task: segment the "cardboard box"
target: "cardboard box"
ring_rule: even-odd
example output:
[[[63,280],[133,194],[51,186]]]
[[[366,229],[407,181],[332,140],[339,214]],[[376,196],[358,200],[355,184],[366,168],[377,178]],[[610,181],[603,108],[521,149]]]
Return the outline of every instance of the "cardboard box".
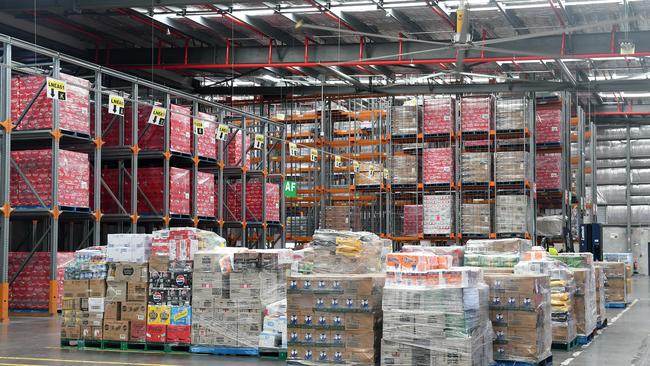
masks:
[[[77,326],[61,326],[61,338],[64,339],[80,339],[80,326],[76,325]]]
[[[78,298],[83,298],[88,297],[89,284],[89,280],[64,280],[64,288],[63,297]]]
[[[146,329],[146,342],[162,343],[166,342],[166,336],[167,326],[163,324],[147,324]]]
[[[105,280],[101,279],[92,279],[87,281],[89,284],[88,297],[104,297],[106,292],[106,284]]]
[[[104,305],[104,319],[107,320],[122,320],[121,317],[121,302],[106,301]]]
[[[91,312],[100,313],[104,313],[104,303],[105,301],[103,297],[90,297],[87,299],[88,303],[88,311]]]
[[[127,301],[143,301],[143,302],[147,300],[148,290],[148,282],[139,282],[127,281]]]
[[[192,313],[192,306],[171,306],[171,319],[170,324],[180,326],[187,326],[191,325]]]
[[[115,262],[117,263],[108,263],[108,272],[107,281],[128,282],[126,281],[145,283],[148,281],[148,265],[144,263]]]
[[[106,298],[105,296],[106,301],[117,302],[125,302],[127,299],[127,283],[123,282],[107,281],[106,284],[107,285],[106,292]]]
[[[180,343],[187,344],[191,343],[191,325],[167,325],[167,337],[166,341],[169,343]]]
[[[149,234],[109,234],[107,237],[107,241],[106,254],[108,262],[120,262],[143,263],[147,261],[151,253],[152,236]]]
[[[147,325],[169,325],[171,321],[171,306],[163,305],[148,305],[147,310]]]
[[[91,340],[102,340],[102,325],[96,326],[85,325],[80,327],[80,339]]]
[[[125,341],[129,340],[129,321],[122,321],[108,320],[104,321],[103,336],[103,340]]]
[[[121,320],[132,321],[147,321],[147,304],[144,302],[138,302],[129,301],[121,303]]]
[[[81,299],[75,297],[69,298],[65,297],[67,298],[62,298],[62,302],[61,309],[64,310],[80,310],[81,308]]]
[[[142,321],[132,320],[130,323],[130,330],[129,341],[133,341],[142,342],[146,341],[146,334],[147,326],[146,321]]]

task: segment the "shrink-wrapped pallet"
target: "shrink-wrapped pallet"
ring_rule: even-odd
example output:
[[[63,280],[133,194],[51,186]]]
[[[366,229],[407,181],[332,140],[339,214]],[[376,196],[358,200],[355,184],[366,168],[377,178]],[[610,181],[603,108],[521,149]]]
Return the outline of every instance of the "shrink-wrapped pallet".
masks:
[[[454,204],[453,195],[424,195],[423,198],[424,216],[423,221],[423,231],[425,235],[450,235],[452,231],[452,227],[454,218]]]
[[[391,131],[392,135],[412,135],[418,133],[419,111],[419,107],[414,105],[406,105],[404,106],[395,106],[392,108],[391,119],[392,117],[391,126]]]
[[[522,182],[528,179],[529,154],[525,151],[508,151],[506,152],[498,152],[495,154],[496,172],[496,181],[500,183],[509,182]]]
[[[529,197],[526,195],[505,195],[501,194],[496,197],[495,229],[497,233],[524,233],[528,231],[528,203]]]
[[[461,205],[461,233],[464,235],[486,235],[490,233],[490,205],[482,203],[469,203]]]
[[[496,112],[495,121],[497,130],[522,130],[528,127],[527,124],[527,112],[526,107],[527,103],[525,99],[521,98],[519,99],[497,99],[496,104]]]

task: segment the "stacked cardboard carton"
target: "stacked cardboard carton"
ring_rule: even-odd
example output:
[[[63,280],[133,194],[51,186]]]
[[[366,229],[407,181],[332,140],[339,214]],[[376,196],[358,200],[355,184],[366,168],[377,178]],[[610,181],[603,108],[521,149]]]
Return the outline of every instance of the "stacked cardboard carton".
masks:
[[[559,189],[561,185],[560,183],[561,179],[561,154],[557,153],[546,154],[538,153],[536,157],[536,182],[538,190],[551,189]]]
[[[419,169],[417,156],[413,155],[406,155],[393,155],[388,158],[387,165],[391,173],[392,184],[396,185],[401,184],[416,184],[418,181],[418,173]]]
[[[454,129],[453,125],[455,117],[455,104],[453,99],[449,97],[441,98],[426,97],[424,100],[423,109],[423,128],[424,134],[442,134],[449,133]]]
[[[105,340],[145,342],[147,307],[148,266],[146,262],[108,262],[108,275],[106,279],[107,292],[104,307],[104,325],[103,336]],[[138,239],[134,238],[133,244],[139,243]]]
[[[215,190],[215,178],[214,174],[203,172],[198,172],[196,177],[197,181],[196,189],[197,215],[199,216],[214,217],[216,205],[215,204],[216,195]]]
[[[560,142],[561,134],[561,108],[559,104],[557,105],[537,106],[536,113],[536,124],[535,128],[536,136],[536,143],[555,143]]]
[[[391,131],[392,135],[410,135],[418,133],[419,111],[419,106],[394,106],[392,109],[392,113],[391,117],[392,121]]]
[[[485,267],[510,268],[515,266],[519,261],[523,253],[531,249],[532,245],[530,240],[517,238],[510,238],[508,239],[484,240],[469,240],[466,245],[466,251],[464,259],[464,264],[470,266]]]
[[[303,363],[334,363],[364,365],[375,365],[378,359],[382,315],[381,310],[381,296],[385,278],[383,274],[315,274],[307,275],[289,276],[287,284],[287,306],[288,358],[293,361]]]
[[[486,183],[490,181],[490,170],[491,162],[490,153],[484,152],[463,152],[461,155],[461,163],[462,167],[461,176],[461,181],[463,184],[468,183]]]
[[[452,231],[452,227],[454,218],[454,206],[453,195],[423,195],[423,212],[424,216],[423,229],[423,233],[429,235],[450,235]]]
[[[321,224],[321,228],[326,229],[339,230],[343,231],[350,230],[360,230],[360,218],[358,210],[354,207],[348,206],[326,206],[324,211],[322,213]]]
[[[28,184],[16,169],[11,168],[11,204],[17,206],[41,206],[39,198],[48,206],[52,205],[52,150],[47,148],[42,150],[27,150],[13,151],[11,156],[29,182]],[[89,207],[89,188],[90,168],[87,154],[65,150],[60,150],[58,156],[58,202],[59,206]],[[38,193],[38,197],[33,193],[32,188]]]
[[[240,221],[244,220],[253,221],[263,221],[262,198],[262,191],[263,187],[266,191],[266,221],[279,221],[279,185],[272,183],[268,183],[264,186],[262,182],[250,181],[246,183],[246,199],[245,206],[246,218],[242,218],[243,209],[241,204],[242,194],[242,183],[238,181],[228,187],[227,195],[226,199],[228,207],[228,220],[232,220]]]
[[[430,148],[424,149],[422,158],[423,166],[423,184],[450,184],[454,178],[453,166],[454,168],[452,150],[449,146],[444,148]]]
[[[311,244],[314,253],[312,257],[314,273],[329,273],[333,274],[348,273],[353,273],[360,274],[380,272],[383,266],[382,252],[385,254],[384,241],[376,235],[368,232],[356,232],[329,230],[315,230]]]
[[[598,266],[594,265],[595,280],[596,294],[596,298],[597,320],[598,324],[603,324],[607,319],[605,304],[605,277],[603,268]]]
[[[626,264],[622,262],[597,262],[597,266],[603,268],[605,285],[605,298],[606,304],[613,303],[628,303],[628,286]]]
[[[423,205],[404,205],[403,226],[403,234],[406,236],[416,236],[423,232],[423,218],[424,214]]]
[[[553,343],[568,344],[575,340],[577,330],[573,307],[574,306],[575,284],[573,273],[564,263],[550,259],[541,259],[537,256],[527,257],[532,260],[524,260],[517,264],[514,269],[515,274],[527,274],[534,273],[547,275],[550,277],[551,297],[551,316],[552,338]]]
[[[461,100],[461,131],[464,132],[487,131],[490,129],[492,113],[492,99],[489,97],[466,97]]]
[[[496,168],[496,182],[522,182],[528,179],[528,151],[508,151],[506,152],[498,152],[495,154]]]
[[[225,149],[227,154],[227,159],[224,159],[227,167],[241,167],[245,166],[250,168],[251,164],[250,160],[251,136],[247,133],[245,137],[245,141],[242,141],[242,133],[241,130],[231,133],[227,141],[227,145]],[[245,153],[245,159],[243,158]]]
[[[263,328],[263,312],[267,306],[285,299],[286,272],[290,266],[291,258],[289,251],[259,251],[228,248],[210,251],[201,251],[196,254],[193,284],[193,298],[194,320],[192,324],[192,340],[193,345],[257,349]],[[286,336],[286,332],[279,337]]]
[[[461,206],[461,230],[462,234],[482,235],[486,235],[490,233],[490,204],[484,203],[463,203]]]
[[[197,152],[196,150],[197,156],[212,159],[217,159],[218,146],[215,137],[217,127],[216,118],[212,115],[202,112],[198,112],[196,120],[202,122],[203,130],[203,135],[195,134],[193,135],[197,142]]]
[[[380,185],[383,181],[383,166],[378,164],[372,163],[360,163],[359,167],[359,171],[355,175],[355,184],[361,186],[376,185]]]
[[[52,129],[53,105],[53,99],[47,98],[47,88],[40,89],[46,82],[46,76],[19,76],[11,79],[11,118],[15,122],[29,105],[36,94],[39,93],[34,102],[25,115],[21,123],[17,126],[17,130],[31,130]],[[61,74],[59,79],[66,82],[66,100],[59,102],[59,128],[63,130],[90,134],[89,125],[89,91],[92,84],[87,80],[65,74]]]
[[[92,248],[76,252],[74,261],[65,269],[65,278],[63,287],[62,308],[61,338],[66,339],[102,340],[105,294],[106,296],[106,259],[103,248]]]
[[[494,360],[511,361],[526,363],[537,363],[551,356],[552,333],[551,322],[551,302],[550,283],[548,275],[532,274],[486,274],[485,279],[490,289],[490,318],[496,336],[494,342]]]
[[[433,246],[411,245],[403,245],[401,249],[401,253],[420,252],[428,253],[432,253],[439,256],[451,256],[452,262],[452,267],[459,267],[463,266],[464,260],[465,246]]]
[[[455,365],[471,366],[488,365],[492,363],[492,329],[488,317],[488,289],[483,281],[481,269],[464,267],[449,268],[452,261],[450,256],[437,256],[431,253],[393,253],[387,257],[387,275],[382,304],[384,314],[381,359],[381,365],[428,365],[432,366]]]
[[[47,310],[49,306],[50,275],[48,270],[51,263],[51,255],[47,252],[9,252],[8,265],[8,273],[10,279],[18,272],[18,276],[13,282],[9,294],[9,308],[13,310]],[[57,284],[59,294],[63,294],[63,287],[65,268],[68,264],[74,260],[74,252],[57,252]],[[58,297],[58,309],[61,309],[61,297]],[[31,256],[31,259],[23,266],[24,262]]]
[[[528,231],[528,209],[529,197],[526,195],[497,195],[496,200],[495,227],[496,233],[524,233]]]
[[[496,104],[496,115],[495,117],[497,130],[522,130],[528,127],[526,121],[526,99],[497,99]]]

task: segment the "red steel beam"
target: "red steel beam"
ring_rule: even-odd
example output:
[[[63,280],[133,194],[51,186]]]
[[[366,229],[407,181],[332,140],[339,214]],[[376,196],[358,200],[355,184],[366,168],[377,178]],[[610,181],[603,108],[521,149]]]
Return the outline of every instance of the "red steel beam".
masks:
[[[555,5],[554,1],[552,0],[548,0],[549,4],[551,7],[556,17],[560,23],[562,27],[566,27],[564,20],[563,20],[561,15]]]
[[[260,30],[241,20],[235,17],[231,14],[211,4],[206,4],[205,6],[221,15],[225,18],[229,20],[233,23],[254,33],[260,36],[271,39],[273,38],[271,37]]]
[[[356,31],[356,29],[335,14],[325,7],[313,0],[305,0],[305,2],[315,7],[326,16],[331,19],[347,28],[352,31]]]
[[[306,62],[283,62],[261,63],[245,63],[233,64],[229,63],[221,64],[177,64],[153,65],[113,65],[113,67],[129,70],[148,69],[152,68],[157,69],[178,70],[187,69],[229,69],[233,68],[237,69],[254,68],[275,67],[280,68],[303,67],[316,67],[339,66],[349,67],[378,65],[391,66],[407,65],[411,64],[418,65],[438,64],[445,65],[457,62],[455,58],[440,58],[438,59],[406,59],[359,61]],[[550,60],[556,59],[558,57],[546,56],[523,56],[517,57],[506,56],[502,57],[476,57],[466,58],[466,63],[479,63],[508,61],[513,62],[521,61]],[[565,54],[559,59],[617,58],[621,57],[620,54],[612,53],[594,53],[592,54]],[[650,57],[650,52],[639,52],[625,56],[630,57]]]

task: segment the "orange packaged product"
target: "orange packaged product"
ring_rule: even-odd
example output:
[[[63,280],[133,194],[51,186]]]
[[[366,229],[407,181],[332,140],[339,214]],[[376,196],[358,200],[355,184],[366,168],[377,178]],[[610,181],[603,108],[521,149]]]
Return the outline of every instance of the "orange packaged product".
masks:
[[[442,269],[448,269],[452,267],[453,265],[453,257],[450,255],[441,255],[437,256],[437,267],[435,268]]]

